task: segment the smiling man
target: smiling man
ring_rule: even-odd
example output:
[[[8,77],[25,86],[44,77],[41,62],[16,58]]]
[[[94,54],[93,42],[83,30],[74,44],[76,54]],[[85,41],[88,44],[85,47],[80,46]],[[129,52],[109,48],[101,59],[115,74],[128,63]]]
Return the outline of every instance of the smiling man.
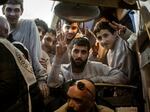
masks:
[[[78,24],[79,23],[75,22],[64,20],[63,23],[62,28],[62,32],[64,36],[66,39],[66,43],[69,44],[74,37],[75,37],[79,30],[78,25]]]

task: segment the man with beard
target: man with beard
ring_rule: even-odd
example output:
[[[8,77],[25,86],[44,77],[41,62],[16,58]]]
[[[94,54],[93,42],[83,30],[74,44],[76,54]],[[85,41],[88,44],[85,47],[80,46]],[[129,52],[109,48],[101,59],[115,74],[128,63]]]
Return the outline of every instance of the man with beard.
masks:
[[[65,41],[64,37],[59,38],[56,47],[56,56],[52,65],[51,73],[49,74],[48,79],[48,85],[51,87],[55,87],[55,88],[60,86],[66,82],[73,79],[77,80],[80,79],[87,78],[93,81],[93,82],[106,83],[120,84],[124,84],[128,83],[128,77],[127,77],[120,71],[116,69],[112,69],[112,68],[99,62],[91,61],[88,60],[89,52],[90,48],[90,44],[88,38],[86,37],[81,36],[80,38],[74,38],[71,42],[69,48],[69,57],[71,62],[68,64],[61,64],[61,61],[64,53],[67,49],[66,41]]]
[[[94,83],[91,81],[87,79],[81,79],[83,80],[79,80],[75,82],[73,82],[72,86],[71,84],[67,92],[67,94],[68,98],[67,103],[66,103],[54,112],[113,112],[113,110],[112,110],[107,107],[101,105],[97,105],[95,102],[95,96],[96,92]]]
[[[80,23],[75,22],[73,21],[63,20],[63,24],[61,30],[62,31],[57,31],[57,38],[61,38],[61,36],[63,36],[66,42],[66,45],[69,46],[72,40],[77,37],[84,35],[87,35],[90,42],[91,47],[94,48],[95,44],[96,41],[95,36],[89,29],[84,29],[83,31],[83,28],[78,28],[80,27]],[[63,64],[68,64],[70,61],[68,54],[68,49],[64,54],[63,56],[62,63]],[[90,60],[92,60],[91,57]]]
[[[63,20],[63,22],[62,26],[61,31],[57,31],[57,38],[61,38],[61,36],[63,36],[65,40],[66,45],[69,46],[70,43],[77,34],[79,30],[78,25],[78,23],[76,22],[71,21]],[[68,50],[67,49],[63,56],[62,59],[63,57],[62,61],[62,64],[68,64],[70,62],[68,54]]]

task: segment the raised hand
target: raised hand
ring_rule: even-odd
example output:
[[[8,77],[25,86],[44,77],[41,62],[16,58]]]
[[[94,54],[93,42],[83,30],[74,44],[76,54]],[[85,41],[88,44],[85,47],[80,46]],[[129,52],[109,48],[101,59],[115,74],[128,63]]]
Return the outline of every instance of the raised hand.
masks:
[[[111,23],[108,24],[114,29],[117,30],[119,35],[120,35],[124,34],[126,30],[126,26],[125,26],[121,24],[119,24],[114,21]]]
[[[61,58],[66,51],[67,49],[66,39],[64,34],[60,32],[60,33],[57,34],[57,39],[56,52],[56,56]]]

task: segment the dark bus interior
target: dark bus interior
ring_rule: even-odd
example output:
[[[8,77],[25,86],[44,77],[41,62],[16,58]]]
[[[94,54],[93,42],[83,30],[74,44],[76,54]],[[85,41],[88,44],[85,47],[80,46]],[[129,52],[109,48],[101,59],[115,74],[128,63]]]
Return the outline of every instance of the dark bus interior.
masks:
[[[141,6],[140,2],[135,0],[82,0],[54,0],[54,4],[53,8],[55,13],[54,22],[56,27],[59,28],[61,27],[61,19],[65,19],[70,21],[74,21],[82,23],[81,28],[81,29],[88,28],[92,30],[96,22],[100,20],[103,16],[107,18],[111,21],[115,21],[122,24],[126,26],[132,31],[138,35],[138,39],[137,41],[138,45],[136,46],[137,50],[137,52],[136,56],[138,61],[137,62],[137,66],[139,67],[139,71],[137,70],[136,82],[135,84],[127,85],[116,85],[110,84],[96,83],[97,95],[97,96],[96,100],[98,104],[102,104],[107,106],[117,111],[118,112],[122,112],[122,110],[124,110],[123,112],[128,111],[127,108],[134,109],[138,112],[150,112],[150,80],[149,82],[150,76],[150,57],[150,52],[143,56],[146,58],[141,58],[142,53],[147,52],[147,51],[150,47],[150,13],[146,7],[147,6]],[[127,10],[126,16],[124,16],[122,20],[117,18],[119,13],[115,13],[121,11],[123,12],[123,10]],[[141,20],[137,21],[134,16],[137,11],[140,15],[140,19],[142,18],[144,21],[141,22]],[[142,31],[139,27],[137,30],[136,26],[138,23],[140,28],[141,24],[144,24],[146,28],[142,29]],[[144,2],[147,0],[141,0]],[[56,19],[57,17],[57,21],[56,23]]]

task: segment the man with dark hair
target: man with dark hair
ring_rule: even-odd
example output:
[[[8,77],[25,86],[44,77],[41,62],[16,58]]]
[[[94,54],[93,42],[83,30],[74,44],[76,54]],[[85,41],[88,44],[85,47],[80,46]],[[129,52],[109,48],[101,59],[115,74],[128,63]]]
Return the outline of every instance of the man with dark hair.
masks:
[[[46,22],[42,20],[38,18],[34,20],[39,32],[40,36],[40,39],[41,41],[48,30],[48,27],[46,23],[44,23]]]
[[[55,57],[56,49],[56,41],[57,43],[56,36],[56,31],[53,29],[49,28],[47,32],[42,40],[41,44],[42,42],[42,49],[49,55],[50,59],[50,63],[52,63],[53,59],[54,55]]]
[[[46,23],[44,23],[46,22],[42,20],[37,18],[37,19],[34,20],[38,29],[38,30],[39,33],[41,44],[44,37],[48,30],[48,27]],[[47,53],[48,52],[45,52],[42,48],[42,52],[40,62],[42,66],[46,69],[46,70],[48,74],[51,68],[50,59],[50,58]]]
[[[77,79],[88,78],[95,82],[113,83],[114,84],[118,83],[125,84],[128,82],[128,78],[120,71],[116,69],[112,69],[112,68],[99,62],[91,61],[88,60],[90,45],[89,41],[87,37],[81,37],[79,38],[75,38],[71,41],[69,49],[69,57],[71,61],[69,64],[61,64],[61,60],[64,52],[65,52],[66,48],[66,44],[63,38],[60,40],[58,40],[58,43],[56,47],[56,56],[52,65],[51,73],[49,74],[48,79],[48,85],[51,87],[58,87],[69,80],[73,79]]]
[[[22,14],[24,9],[23,8],[23,0],[9,0],[4,5],[3,4],[2,11],[9,23],[10,27],[10,32],[12,35],[13,40],[21,42],[28,50],[31,58],[32,64],[33,69],[39,84],[40,89],[44,96],[47,96],[48,92],[48,88],[46,83],[46,79],[47,75],[46,76],[46,71],[42,66],[39,61],[41,57],[41,47],[40,40],[37,28],[34,22],[35,21],[24,19],[19,20],[19,19]]]
[[[1,0],[0,3],[0,5],[2,5],[6,3],[8,1],[6,0]]]
[[[56,112],[112,112],[114,111],[109,108],[101,105],[97,105],[95,101],[95,98],[96,92],[94,83],[89,80],[85,79],[83,79],[72,83],[69,88],[67,92],[68,99],[66,104],[65,104],[55,111]]]
[[[76,35],[77,34],[79,30],[78,25],[78,23],[76,22],[64,20],[63,23],[62,28],[62,32],[64,36],[66,39],[66,43],[69,44]]]
[[[64,20],[62,21],[62,25],[61,29],[58,29],[57,34],[57,39],[61,39],[63,37],[67,46],[69,46],[70,42],[75,38],[78,33],[79,29],[78,24],[77,22]],[[62,62],[64,64],[66,64],[70,62],[68,55],[68,51],[67,49],[63,56],[62,59],[63,57]]]
[[[57,33],[57,37],[58,39],[62,37],[62,35],[65,40],[67,46],[69,46],[69,45],[74,38],[79,37],[85,35],[89,38],[91,47],[93,48],[95,45],[96,40],[93,33],[91,33],[93,32],[87,29],[84,29],[84,31],[80,31],[83,29],[78,27],[80,27],[80,23],[72,21],[63,20],[62,25],[61,31],[58,31]],[[70,62],[68,55],[68,49],[64,55],[63,60],[62,58],[62,63],[66,64]]]
[[[128,40],[126,41],[121,38],[118,33],[111,25],[109,22],[98,22],[95,27],[94,32],[96,35],[96,37],[101,45],[105,48],[108,49],[107,58],[108,66],[112,67],[112,68],[120,70],[124,75],[124,76],[128,77],[128,78],[132,84],[136,82],[136,80],[135,78],[138,72],[139,71],[137,65],[138,67],[137,59],[136,61],[136,56],[133,49],[131,45],[133,43],[129,43]]]

